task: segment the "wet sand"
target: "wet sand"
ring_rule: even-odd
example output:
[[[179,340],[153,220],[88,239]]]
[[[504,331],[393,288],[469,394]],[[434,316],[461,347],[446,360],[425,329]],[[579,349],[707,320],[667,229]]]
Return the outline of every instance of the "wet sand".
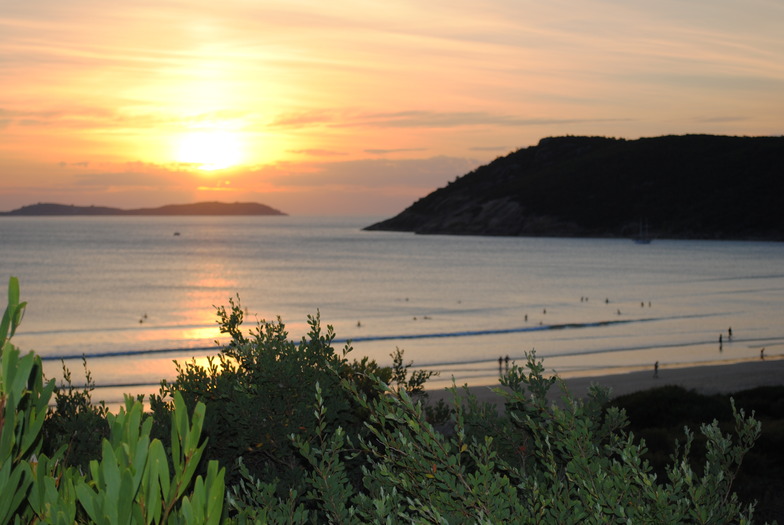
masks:
[[[729,364],[677,367],[660,366],[658,377],[654,377],[652,370],[593,377],[566,378],[564,381],[572,394],[579,397],[585,396],[591,384],[597,384],[611,388],[611,397],[668,385],[676,385],[705,394],[730,393],[761,386],[784,385],[784,358],[777,356],[761,360],[745,361]],[[470,386],[470,391],[481,401],[502,404],[503,398],[491,390],[501,385]],[[452,396],[443,390],[432,390],[429,398],[434,401],[444,398],[448,399]],[[559,398],[562,391],[555,385],[551,391],[553,399]]]

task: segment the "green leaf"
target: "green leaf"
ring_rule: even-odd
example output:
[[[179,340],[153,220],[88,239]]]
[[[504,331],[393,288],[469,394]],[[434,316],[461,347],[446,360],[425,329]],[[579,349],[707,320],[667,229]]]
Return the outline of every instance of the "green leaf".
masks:
[[[139,486],[143,475],[148,458],[150,442],[148,435],[142,435],[138,441],[132,458],[133,464],[133,491],[137,492]]]
[[[158,523],[161,517],[163,496],[168,495],[170,483],[168,464],[163,445],[159,440],[156,439],[150,444],[145,474],[144,490],[146,495],[147,523],[153,522]]]
[[[38,450],[31,451],[31,449],[35,443],[40,437],[40,432],[47,414],[45,410],[29,410],[29,419],[19,447],[19,455],[23,457],[28,456],[32,453],[38,452]]]
[[[196,406],[192,415],[190,428],[188,432],[185,446],[186,450],[196,449],[198,447],[205,416],[206,407],[203,403],[199,402]]]
[[[3,344],[13,335],[13,331],[9,336],[9,330],[17,316],[17,308],[19,304],[20,293],[19,290],[19,280],[15,277],[10,277],[8,287],[8,299],[7,306],[2,319],[0,322],[0,343]]]
[[[33,369],[35,356],[31,352],[19,359],[17,351],[12,353],[11,361],[8,366],[12,367],[14,374],[10,382],[5,385],[8,393],[15,393],[18,397],[16,398],[18,403],[26,392],[28,383]],[[13,409],[18,407],[14,404]],[[4,367],[6,366],[4,362]]]
[[[100,468],[99,472],[100,478],[100,486],[106,492],[108,497],[115,499],[119,496],[121,480],[120,479],[120,471],[117,463],[117,459],[113,449],[108,440],[103,440],[102,445],[102,459],[100,463]]]
[[[14,335],[22,320],[27,306],[27,302],[22,302],[16,306],[12,314],[11,319],[11,327],[10,334],[7,335],[9,339]]]
[[[205,446],[202,446],[192,452],[185,465],[185,471],[175,472],[175,476],[179,484],[179,489],[176,497],[178,498],[182,496],[186,488],[190,483],[197,468]]]
[[[121,524],[129,524],[132,516],[132,506],[135,499],[136,493],[133,489],[133,476],[129,470],[124,469],[121,474],[118,494],[115,501],[116,515],[116,523]]]
[[[75,488],[79,502],[92,521],[96,523],[100,523],[99,508],[97,504],[99,500],[98,496],[95,492],[83,479],[79,479]]]
[[[29,465],[25,462],[20,464],[15,465],[7,460],[0,469],[0,507],[0,523],[5,523],[9,522],[11,517],[25,498],[27,490],[32,482],[32,476],[29,469]]]
[[[185,496],[182,501],[180,512],[183,518],[185,523],[198,523],[191,503],[189,497]]]
[[[207,502],[206,491],[202,477],[198,476],[194,484],[190,500],[194,519],[200,523],[205,523],[205,519],[207,508]]]
[[[18,278],[12,276],[9,278],[8,291],[8,306],[15,306],[19,304],[20,294],[20,289],[19,282]]]
[[[219,465],[217,461],[213,460],[209,462],[206,483],[208,493],[207,496],[207,517],[206,524],[215,525],[219,524],[222,514],[225,495],[225,485],[224,481],[225,471],[224,467],[219,469]]]
[[[182,456],[183,452],[181,448],[181,441],[187,434],[187,410],[181,394],[178,390],[174,395],[174,409],[172,413],[171,435],[172,459],[174,471],[179,472],[182,468],[183,457]]]

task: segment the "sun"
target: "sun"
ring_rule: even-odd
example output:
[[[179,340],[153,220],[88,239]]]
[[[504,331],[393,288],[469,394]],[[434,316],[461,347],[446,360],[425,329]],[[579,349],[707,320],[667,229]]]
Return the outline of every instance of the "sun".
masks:
[[[180,136],[176,142],[174,157],[177,162],[196,166],[200,170],[209,171],[225,169],[235,166],[241,163],[243,159],[242,141],[238,133],[220,130],[204,130],[191,132]]]

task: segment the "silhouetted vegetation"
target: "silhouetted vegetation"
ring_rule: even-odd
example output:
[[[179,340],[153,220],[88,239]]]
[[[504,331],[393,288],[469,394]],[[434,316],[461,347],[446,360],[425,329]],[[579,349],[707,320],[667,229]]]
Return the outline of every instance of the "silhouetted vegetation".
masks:
[[[665,476],[667,466],[676,450],[676,442],[682,443],[685,438],[684,427],[696,433],[703,423],[715,420],[724,432],[731,432],[734,424],[730,399],[734,399],[735,407],[742,408],[762,423],[762,432],[754,447],[744,458],[739,470],[735,488],[742,501],[759,501],[755,515],[761,520],[784,522],[784,502],[781,496],[784,492],[784,406],[784,386],[759,387],[730,394],[703,395],[677,386],[662,387],[621,396],[613,400],[609,405],[626,410],[630,422],[629,429],[636,437],[645,441],[648,449],[643,458],[649,461],[654,471],[660,476]],[[701,439],[696,439],[692,461],[696,469],[704,462],[705,447]]]
[[[779,196],[784,193],[784,137],[742,137],[687,135],[628,140],[597,137],[559,137],[542,139],[538,145],[519,150],[479,168],[421,199],[397,216],[368,227],[377,230],[413,231],[419,233],[539,236],[632,237],[638,234],[641,222],[647,224],[652,236],[664,238],[751,239],[784,240],[784,215],[779,212]]]
[[[410,374],[399,350],[393,355],[393,367],[381,367],[373,360],[349,361],[350,345],[338,352],[333,347],[334,332],[330,326],[323,332],[319,316],[308,317],[309,333],[298,343],[291,341],[282,321],[259,321],[248,335],[243,332],[244,312],[238,300],[230,300],[230,308],[218,307],[220,330],[232,337],[217,356],[202,367],[193,361],[184,364],[176,363],[177,378],[171,383],[164,381],[159,394],[151,397],[150,404],[157,427],[152,433],[166,442],[174,394],[180,392],[190,410],[199,402],[207,407],[203,431],[208,440],[206,455],[217,460],[227,469],[227,482],[239,481],[240,457],[247,474],[257,479],[278,480],[277,494],[283,496],[293,489],[303,494],[308,465],[291,441],[293,434],[314,435],[317,423],[313,405],[316,384],[320,385],[326,414],[322,420],[325,431],[333,432],[339,427],[352,436],[364,435],[366,413],[350,393],[339,385],[345,379],[371,399],[380,395],[371,376],[419,398],[428,396],[422,387],[432,374],[420,372]]]
[[[109,412],[105,404],[92,402],[92,393],[95,387],[91,373],[87,367],[86,360],[82,359],[87,383],[84,388],[77,388],[72,383],[70,370],[63,364],[63,383],[54,388],[55,404],[50,408],[43,426],[43,452],[53,457],[62,446],[68,451],[63,461],[70,465],[85,470],[89,467],[90,461],[100,458],[102,440],[109,437],[109,428],[106,417]]]

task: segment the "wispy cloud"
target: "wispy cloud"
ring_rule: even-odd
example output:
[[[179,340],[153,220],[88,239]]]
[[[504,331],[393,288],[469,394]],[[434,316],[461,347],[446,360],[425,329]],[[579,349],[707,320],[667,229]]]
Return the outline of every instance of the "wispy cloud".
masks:
[[[358,188],[387,188],[403,186],[419,188],[434,189],[443,185],[448,181],[466,173],[480,164],[476,159],[437,156],[423,159],[368,159],[352,161],[334,162],[277,164],[262,167],[246,174],[244,180],[262,179],[267,183],[280,187],[300,187],[319,188],[352,186]]]
[[[338,151],[322,149],[317,149],[305,149],[287,150],[291,153],[306,155],[311,156],[323,157],[340,156],[345,156],[347,153]]]
[[[273,118],[268,125],[271,127],[297,127],[317,125],[330,124],[336,122],[339,115],[336,115],[328,110],[309,110],[307,111],[300,111],[281,114]]]
[[[391,214],[409,205],[411,201],[476,168],[481,163],[475,159],[438,156],[421,159],[368,159],[351,161],[313,162],[284,162],[265,165],[252,169],[224,170],[216,173],[196,175],[184,170],[186,166],[133,162],[116,164],[86,161],[76,162],[61,162],[49,168],[41,166],[34,176],[23,184],[18,181],[0,180],[0,211],[39,201],[138,207],[148,202],[152,205],[198,200],[200,192],[221,191],[222,198],[239,199],[254,198],[293,214],[344,214],[348,213]],[[346,210],[344,200],[324,197],[339,194],[353,196],[369,204]],[[13,168],[0,163],[0,171]],[[141,195],[148,195],[139,201]]]
[[[426,148],[398,148],[394,149],[366,149],[362,151],[374,155],[383,155],[395,153],[402,153],[415,152],[426,151]]]
[[[71,106],[69,107],[55,107],[45,110],[24,108],[12,109],[0,108],[0,118],[10,125],[25,125],[56,126],[69,129],[86,129],[110,127],[141,130],[159,126],[164,126],[180,129],[197,128],[205,123],[222,122],[240,122],[251,117],[249,113],[233,110],[217,111],[192,114],[175,114],[168,112],[155,112],[135,111],[131,108],[119,110],[96,106]]]
[[[489,112],[458,112],[415,110],[411,109],[402,111],[383,113],[365,113],[345,111],[338,114],[327,110],[318,110],[277,116],[269,125],[279,127],[303,127],[320,126],[330,128],[444,128],[480,126],[521,127],[555,125],[584,124],[602,124],[632,120],[628,118],[541,118],[507,114],[497,114]]]
[[[469,151],[486,152],[490,152],[509,151],[509,146],[485,146],[483,147],[473,147],[469,148]]]
[[[746,117],[736,116],[714,116],[710,117],[696,117],[695,120],[696,122],[709,123],[726,123],[741,122],[747,119]]]
[[[369,115],[356,121],[342,124],[344,126],[365,126],[398,128],[417,127],[441,128],[446,127],[471,126],[498,126],[511,127],[553,125],[583,123],[598,123],[615,122],[629,119],[619,119],[597,118],[588,119],[572,118],[528,118],[510,115],[494,114],[483,112],[443,112],[421,111],[406,111],[395,113],[385,113]]]

